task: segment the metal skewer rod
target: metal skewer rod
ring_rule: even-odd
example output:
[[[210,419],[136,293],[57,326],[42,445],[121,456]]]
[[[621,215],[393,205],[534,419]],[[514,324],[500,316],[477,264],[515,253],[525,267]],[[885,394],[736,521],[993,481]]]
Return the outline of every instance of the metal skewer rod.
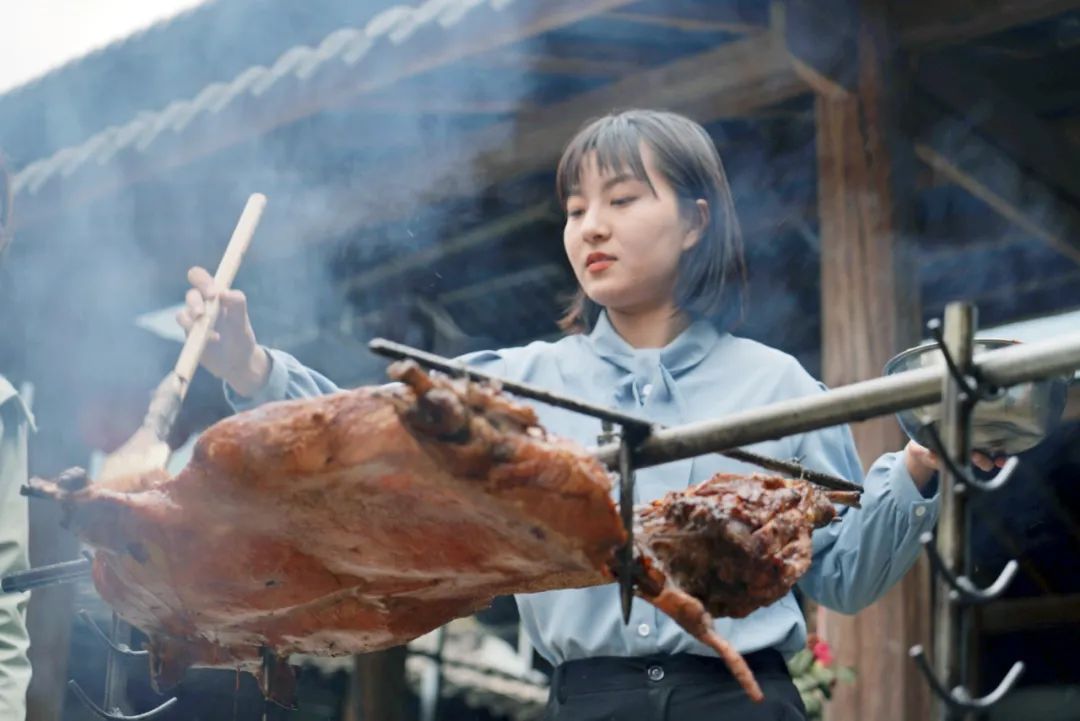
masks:
[[[507,380],[471,368],[462,363],[387,340],[378,338],[370,341],[369,348],[377,354],[396,359],[411,359],[427,367],[452,375],[467,377],[472,380],[497,384],[510,393],[595,417],[601,420],[639,431],[656,431],[664,427],[636,416],[553,393],[532,385]],[[722,455],[774,471],[781,472],[833,489],[861,492],[863,487],[844,479],[804,467],[797,463],[770,458],[744,450],[732,448],[721,451]],[[616,468],[618,464],[617,458],[601,459],[610,468]],[[635,457],[635,466],[642,466]]]
[[[0,587],[3,593],[13,593],[25,591],[61,583],[73,582],[90,575],[92,563],[88,558],[81,559],[53,564],[10,574],[3,577]]]
[[[843,386],[817,395],[791,399],[711,420],[655,430],[635,451],[635,465],[639,468],[731,449],[741,446],[882,415],[941,401],[944,378],[949,371],[944,366],[937,368],[925,368]],[[1018,345],[976,355],[973,367],[984,381],[999,387],[1065,374],[1080,368],[1080,332],[1046,341]],[[609,466],[617,461],[618,444],[606,444],[595,451],[598,459]]]
[[[425,366],[453,376],[466,377],[472,380],[498,384],[506,391],[551,405],[564,408],[624,426],[647,428],[651,428],[653,424],[645,419],[609,408],[558,395],[536,386],[507,380],[472,368],[460,362],[380,338],[376,338],[369,342],[369,349],[376,354],[400,360],[411,359]]]

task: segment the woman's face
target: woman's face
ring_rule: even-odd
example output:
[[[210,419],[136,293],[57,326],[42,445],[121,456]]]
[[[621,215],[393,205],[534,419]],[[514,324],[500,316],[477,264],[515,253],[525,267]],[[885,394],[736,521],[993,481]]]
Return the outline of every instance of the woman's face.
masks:
[[[677,197],[671,186],[656,168],[651,149],[643,144],[641,148],[642,160],[652,186],[627,171],[613,168],[600,173],[594,153],[586,157],[580,173],[579,186],[571,189],[566,204],[567,218],[564,230],[564,247],[579,282],[589,299],[610,310],[626,313],[638,313],[671,306],[674,300],[679,260],[683,252],[693,246],[700,237],[700,223],[688,223],[680,215]],[[708,210],[704,200],[697,202],[703,214]]]

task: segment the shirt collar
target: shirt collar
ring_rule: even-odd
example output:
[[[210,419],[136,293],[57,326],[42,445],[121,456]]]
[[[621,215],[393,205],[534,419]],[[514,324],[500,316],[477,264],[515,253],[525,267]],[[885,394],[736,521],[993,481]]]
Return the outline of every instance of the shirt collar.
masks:
[[[702,361],[720,340],[721,335],[712,324],[705,320],[696,320],[665,347],[658,349],[636,349],[621,337],[611,324],[605,311],[601,311],[589,338],[598,355],[627,371],[634,371],[644,361],[656,360],[673,376],[691,369]]]
[[[0,374],[0,407],[11,402],[19,409],[24,416],[30,428],[35,429],[34,419],[32,413],[11,383]]]

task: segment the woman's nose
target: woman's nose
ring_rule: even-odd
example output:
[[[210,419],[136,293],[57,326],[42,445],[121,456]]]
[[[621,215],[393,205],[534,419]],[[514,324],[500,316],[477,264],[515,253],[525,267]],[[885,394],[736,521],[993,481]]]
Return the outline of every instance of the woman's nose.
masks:
[[[585,214],[582,225],[582,235],[584,240],[589,243],[595,243],[605,241],[611,234],[610,228],[606,220],[598,210],[591,209]]]

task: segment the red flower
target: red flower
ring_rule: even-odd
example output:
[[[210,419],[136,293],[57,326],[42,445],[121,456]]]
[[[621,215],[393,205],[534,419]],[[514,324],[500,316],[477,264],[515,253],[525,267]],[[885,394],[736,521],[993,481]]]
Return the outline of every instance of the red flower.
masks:
[[[819,639],[815,639],[811,647],[812,652],[816,660],[824,666],[830,666],[834,661],[831,649],[827,642]]]

